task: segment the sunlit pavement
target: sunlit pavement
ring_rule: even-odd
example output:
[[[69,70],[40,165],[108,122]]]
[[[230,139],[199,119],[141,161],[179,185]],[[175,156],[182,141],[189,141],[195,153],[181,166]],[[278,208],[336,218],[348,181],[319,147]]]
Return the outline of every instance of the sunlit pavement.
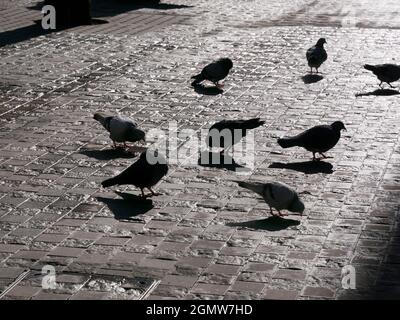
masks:
[[[400,3],[393,1],[357,1],[352,9],[345,6],[345,1],[287,1],[266,5],[263,0],[249,1],[164,1],[160,8],[138,8],[128,11],[118,10],[108,15],[100,10],[96,18],[111,21],[107,24],[79,27],[59,32],[29,37],[32,21],[41,12],[0,0],[0,44],[0,138],[0,290],[6,293],[2,299],[75,299],[138,298],[128,289],[114,290],[112,286],[96,287],[92,274],[119,277],[145,279],[144,288],[153,283],[147,299],[291,299],[400,298],[400,236],[398,227],[400,197],[399,96],[392,91],[377,91],[379,81],[361,66],[366,63],[398,62]],[[235,171],[183,163],[171,164],[169,174],[156,189],[163,194],[143,203],[136,200],[141,191],[130,186],[102,190],[100,182],[124,169],[134,161],[133,157],[112,151],[108,135],[91,116],[98,110],[121,114],[132,118],[146,130],[163,129],[167,135],[170,124],[177,124],[178,130],[191,129],[199,132],[221,119],[261,117],[267,124],[255,131],[255,162],[250,175],[238,175]],[[327,154],[332,157],[316,165],[309,164],[312,154],[298,148],[280,149],[275,139],[323,123],[330,123],[341,119],[348,128],[337,145]],[[300,191],[306,207],[304,214],[271,219],[267,205],[255,195],[239,188],[233,180],[280,180]],[[211,60],[225,55],[234,61],[233,72],[227,77],[223,94],[204,94],[194,91],[189,78]],[[328,60],[320,69],[322,78],[310,83],[304,52],[321,37],[326,37]],[[57,287],[45,289],[37,276],[47,264],[55,268]],[[355,289],[344,289],[342,271],[356,268]],[[22,39],[14,28],[26,30]],[[186,137],[182,135],[178,139],[184,149]]]

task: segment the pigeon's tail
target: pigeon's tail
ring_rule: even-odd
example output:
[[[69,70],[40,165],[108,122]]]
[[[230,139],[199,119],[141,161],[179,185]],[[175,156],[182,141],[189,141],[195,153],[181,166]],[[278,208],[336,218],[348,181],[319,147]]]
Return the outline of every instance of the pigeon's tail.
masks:
[[[105,115],[104,113],[96,112],[93,117],[94,119],[100,123],[105,127],[107,127],[107,122],[110,117],[110,116]]]
[[[376,71],[376,67],[372,65],[366,64],[364,66],[365,69],[370,71],[374,72]]]
[[[277,143],[283,148],[288,148],[292,147],[297,146],[297,140],[292,138],[281,138],[277,140]]]
[[[234,181],[237,182],[240,187],[250,190],[256,193],[261,194],[263,193],[264,187],[261,183],[253,182],[255,183],[240,181]]]
[[[256,128],[265,124],[265,121],[261,121],[260,118],[253,118],[255,119],[250,119],[245,122],[245,128],[248,129],[252,129]]]
[[[113,186],[119,184],[119,180],[117,175],[116,177],[115,177],[105,180],[101,183],[104,188]]]
[[[195,75],[190,78],[192,79],[196,79],[190,84],[193,86],[194,86],[198,84],[202,81],[205,80],[201,73],[196,75]]]

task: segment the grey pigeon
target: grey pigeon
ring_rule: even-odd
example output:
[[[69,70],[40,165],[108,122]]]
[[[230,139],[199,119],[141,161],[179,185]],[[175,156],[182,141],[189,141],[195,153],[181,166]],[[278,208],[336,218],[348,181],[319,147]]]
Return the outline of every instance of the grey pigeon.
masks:
[[[191,85],[194,86],[200,84],[202,81],[207,80],[212,82],[219,88],[224,86],[218,82],[223,79],[228,75],[230,70],[233,66],[232,61],[228,58],[222,58],[209,64],[202,69],[201,73],[191,77],[191,78],[196,80],[194,80]]]
[[[99,113],[95,113],[93,118],[103,125],[104,128],[110,133],[110,137],[113,142],[115,148],[117,146],[117,142],[125,144],[124,145],[125,148],[127,140],[130,142],[145,141],[145,134],[143,130],[138,129],[137,124],[129,119],[123,118],[119,116],[113,116],[98,112]]]
[[[365,69],[373,72],[381,82],[379,85],[382,89],[382,83],[384,82],[388,84],[391,88],[395,88],[391,85],[391,82],[394,82],[400,79],[400,67],[399,65],[391,64],[387,64],[373,65],[365,64],[364,67]]]
[[[223,120],[212,125],[209,130],[208,135],[206,140],[207,146],[212,147],[221,147],[224,149],[222,152],[226,151],[233,145],[237,143],[244,137],[247,135],[247,130],[253,129],[263,125],[266,121],[261,121],[259,117],[247,120]],[[227,139],[224,139],[224,133],[228,134]]]
[[[312,73],[312,69],[315,68],[318,74],[318,69],[322,64],[324,62],[327,60],[327,54],[325,48],[324,50],[324,45],[326,42],[325,38],[320,38],[315,45],[308,49],[306,53],[306,57],[308,62],[308,64],[311,69],[311,73]]]
[[[164,157],[156,151],[155,154],[158,160],[159,161],[154,163],[146,158],[149,156],[147,151],[144,152],[142,152],[138,160],[125,170],[116,176],[112,178],[106,180],[102,182],[102,187],[108,187],[116,185],[133,185],[141,189],[141,193],[143,198],[147,197],[144,193],[144,188],[150,189],[151,195],[157,195],[151,188],[156,184],[167,174],[168,170],[168,166]]]
[[[283,183],[277,182],[259,183],[261,182],[241,182],[237,181],[240,187],[242,187],[252,191],[262,196],[265,202],[269,205],[271,214],[274,215],[272,208],[276,209],[281,217],[283,214],[279,211],[286,210],[302,214],[305,208],[304,203],[300,200],[298,195],[295,190]]]
[[[320,153],[325,159],[326,157],[323,153],[329,150],[335,146],[339,140],[341,135],[341,130],[346,130],[346,129],[342,121],[336,121],[329,125],[319,125],[311,128],[295,136],[291,137],[281,138],[277,141],[279,145],[283,148],[288,148],[296,146],[305,148],[308,152],[309,151],[313,153],[313,160],[317,160],[314,153]]]

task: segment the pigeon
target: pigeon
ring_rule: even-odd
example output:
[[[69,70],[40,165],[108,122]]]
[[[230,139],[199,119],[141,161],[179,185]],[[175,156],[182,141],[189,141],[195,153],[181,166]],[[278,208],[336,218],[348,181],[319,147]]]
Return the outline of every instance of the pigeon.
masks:
[[[295,190],[283,183],[277,182],[269,182],[265,183],[257,182],[246,182],[236,181],[240,187],[242,187],[252,191],[262,196],[265,202],[269,205],[271,214],[275,215],[272,210],[273,208],[277,210],[279,216],[283,216],[286,214],[281,213],[281,210],[287,210],[293,212],[299,212],[302,216],[305,207]]]
[[[201,73],[191,77],[191,78],[196,80],[194,80],[191,85],[195,86],[201,83],[202,81],[207,80],[213,82],[218,89],[224,86],[218,83],[221,80],[225,78],[228,74],[233,65],[232,61],[228,58],[222,58],[209,64],[202,69]]]
[[[137,124],[129,119],[123,118],[119,116],[113,116],[98,112],[94,114],[93,118],[102,124],[105,129],[110,133],[110,137],[113,142],[115,148],[117,148],[117,142],[123,143],[123,144],[126,149],[126,141],[132,142],[141,141],[145,142],[145,133],[141,130],[137,128]]]
[[[400,79],[400,67],[399,65],[391,64],[387,64],[373,65],[365,64],[364,67],[365,69],[373,72],[381,82],[379,85],[382,89],[382,83],[384,82],[388,84],[391,88],[395,88],[391,85],[391,82],[394,82]]]
[[[161,180],[168,172],[168,166],[164,157],[157,151],[154,152],[154,156],[152,159],[150,151],[143,151],[138,160],[125,170],[116,176],[112,178],[105,180],[101,183],[103,187],[108,187],[116,185],[133,185],[141,189],[141,194],[142,198],[158,195],[151,188]],[[146,196],[144,193],[144,188],[150,189],[151,195]]]
[[[324,62],[327,60],[327,54],[325,48],[324,50],[324,45],[326,42],[325,38],[320,38],[317,42],[315,46],[313,46],[307,50],[306,55],[307,60],[309,65],[311,69],[311,73],[312,73],[312,69],[315,68],[318,74],[318,69],[322,64]]]
[[[346,129],[342,121],[336,121],[329,125],[319,125],[311,128],[293,137],[281,138],[277,140],[278,144],[283,148],[289,148],[295,146],[302,147],[309,151],[313,153],[313,161],[320,160],[315,158],[315,153],[320,153],[324,159],[326,157],[323,153],[329,150],[335,146],[339,140],[341,134],[341,130],[346,130]]]
[[[233,145],[239,142],[242,138],[246,136],[248,130],[256,128],[263,125],[266,121],[261,121],[259,117],[247,120],[223,120],[212,125],[209,130],[208,135],[206,141],[207,146],[212,147],[221,147],[224,149],[220,152],[223,153],[229,149]],[[225,135],[224,132],[228,133],[227,139],[224,138]]]

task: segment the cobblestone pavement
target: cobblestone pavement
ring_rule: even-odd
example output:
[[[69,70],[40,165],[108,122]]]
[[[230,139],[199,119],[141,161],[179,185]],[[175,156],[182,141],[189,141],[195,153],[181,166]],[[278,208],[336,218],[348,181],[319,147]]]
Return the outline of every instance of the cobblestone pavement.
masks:
[[[0,287],[6,293],[2,299],[74,299],[131,298],[135,294],[127,289],[110,296],[111,288],[88,290],[88,274],[98,274],[159,280],[147,299],[296,299],[399,298],[399,224],[400,161],[398,95],[380,95],[376,92],[378,81],[361,67],[365,63],[398,62],[399,18],[383,19],[398,11],[399,4],[389,1],[391,11],[380,8],[376,19],[370,13],[372,1],[359,1],[358,26],[337,27],[342,20],[341,13],[320,1],[284,1],[266,6],[264,1],[193,1],[164,1],[162,9],[144,8],[108,17],[122,23],[77,28],[35,37],[0,47]],[[130,186],[103,190],[99,182],[127,167],[135,159],[111,150],[109,137],[91,117],[98,109],[133,117],[145,129],[167,129],[170,121],[176,121],[179,131],[190,128],[198,131],[223,118],[262,117],[267,123],[257,130],[255,166],[250,176],[238,176],[234,171],[173,163],[168,174],[156,188],[164,194],[146,202],[138,202],[134,196],[140,192]],[[326,160],[313,171],[309,164],[310,154],[300,149],[281,149],[275,141],[278,137],[339,119],[344,122],[348,130]],[[271,179],[282,181],[301,191],[307,209],[303,216],[293,215],[283,218],[271,218],[265,202],[233,183],[239,178],[260,181]],[[192,91],[189,77],[211,59],[228,55],[234,62],[234,70],[226,80],[224,94],[208,95]],[[305,50],[323,35],[327,40],[328,60],[321,68],[323,79],[317,82],[306,83]],[[45,265],[54,265],[60,286],[54,290],[41,288],[40,282],[26,275],[24,271],[40,272]],[[342,268],[350,264],[356,269],[356,290],[342,290]],[[139,23],[121,22],[124,16],[152,21],[145,33]],[[171,18],[170,23],[160,24],[160,14]],[[338,9],[345,1],[337,1]],[[270,17],[282,17],[271,22]]]

